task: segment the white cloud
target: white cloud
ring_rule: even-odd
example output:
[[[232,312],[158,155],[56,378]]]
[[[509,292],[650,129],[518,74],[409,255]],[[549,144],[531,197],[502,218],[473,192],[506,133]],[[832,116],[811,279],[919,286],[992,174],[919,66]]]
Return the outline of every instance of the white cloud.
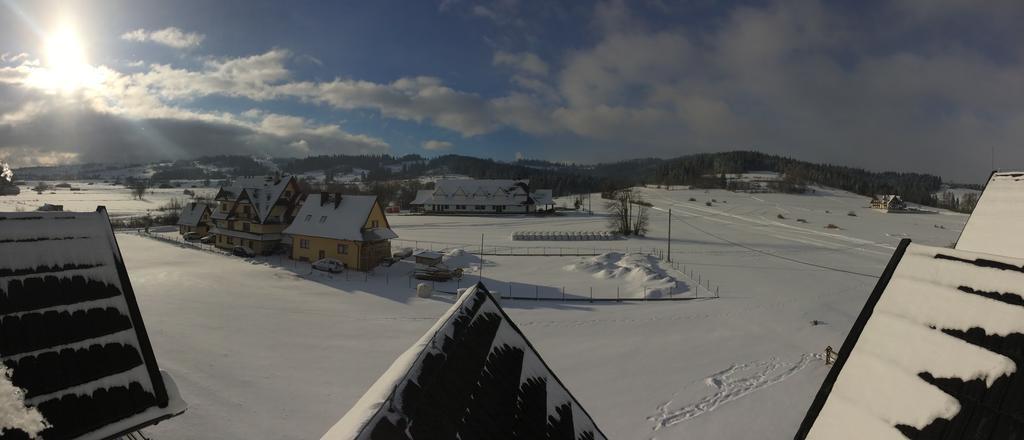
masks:
[[[199,46],[205,38],[205,35],[194,32],[187,32],[175,27],[168,27],[153,31],[149,31],[145,29],[138,29],[121,34],[121,39],[129,41],[142,42],[150,41],[177,49],[195,48]]]
[[[429,140],[422,143],[423,149],[431,151],[437,151],[448,150],[453,147],[453,143],[445,141],[435,140]]]
[[[506,65],[523,72],[530,74],[542,76],[547,75],[549,68],[548,64],[535,54],[527,52],[517,53],[498,51],[493,55],[493,65]]]

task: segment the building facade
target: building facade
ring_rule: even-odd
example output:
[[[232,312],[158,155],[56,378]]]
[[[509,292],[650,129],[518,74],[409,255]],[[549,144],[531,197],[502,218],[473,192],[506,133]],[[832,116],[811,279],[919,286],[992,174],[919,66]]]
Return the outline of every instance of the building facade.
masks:
[[[271,175],[239,178],[231,185],[222,187],[215,197],[215,206],[210,217],[213,222],[211,232],[216,236],[215,245],[223,249],[231,249],[237,246],[243,246],[258,254],[269,254],[274,252],[282,242],[284,229],[290,224],[302,202],[302,198],[296,179],[292,176]]]
[[[211,213],[210,204],[203,202],[189,202],[182,210],[177,223],[179,227],[179,233],[183,235],[189,233],[195,233],[201,236],[206,236],[210,230],[210,217]]]
[[[474,214],[521,214],[553,209],[552,190],[531,190],[528,180],[447,179],[436,182],[434,190],[420,190],[412,204],[414,210],[427,213]]]
[[[900,196],[896,195],[878,195],[871,200],[871,208],[887,211],[898,211],[907,209],[907,206]]]
[[[357,270],[371,270],[391,255],[390,240],[398,236],[391,230],[384,211],[375,196],[321,193],[308,196],[291,225],[283,232],[291,238],[291,258],[301,261],[314,261],[325,258],[331,258],[339,261],[349,268]]]

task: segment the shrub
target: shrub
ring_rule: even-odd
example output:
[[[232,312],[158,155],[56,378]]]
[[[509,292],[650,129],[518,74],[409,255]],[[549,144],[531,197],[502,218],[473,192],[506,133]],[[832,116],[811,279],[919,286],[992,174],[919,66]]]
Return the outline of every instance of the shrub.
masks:
[[[781,219],[785,220],[786,218],[785,216],[781,214],[777,214],[777,218],[780,219]]]
[[[799,217],[796,221],[800,223],[808,223],[807,220],[800,218]]]
[[[846,214],[849,216],[856,217],[857,215],[854,211],[850,211]]]

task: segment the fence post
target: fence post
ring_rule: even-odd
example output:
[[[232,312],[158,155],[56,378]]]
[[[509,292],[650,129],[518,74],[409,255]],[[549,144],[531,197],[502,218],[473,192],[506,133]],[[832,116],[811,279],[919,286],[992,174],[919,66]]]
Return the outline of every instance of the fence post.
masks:
[[[716,285],[715,296],[717,298],[719,298],[719,287],[721,286]]]
[[[562,286],[562,300],[564,303],[565,299],[565,288],[566,287]]]
[[[538,301],[539,301],[539,285],[535,285],[535,300]]]
[[[617,286],[616,291],[616,298],[617,302],[621,302],[620,293],[620,286]]]
[[[508,290],[509,296],[511,299],[512,295],[512,283],[510,280],[508,283]]]
[[[644,302],[647,302],[647,286],[644,286],[644,299],[643,297]]]
[[[590,290],[590,303],[593,303],[593,288],[591,285]]]

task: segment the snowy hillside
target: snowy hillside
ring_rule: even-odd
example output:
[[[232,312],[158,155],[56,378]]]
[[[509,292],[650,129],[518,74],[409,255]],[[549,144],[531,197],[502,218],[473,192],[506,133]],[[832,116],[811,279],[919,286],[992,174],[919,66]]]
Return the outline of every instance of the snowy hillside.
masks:
[[[900,238],[908,237],[919,243],[946,246],[954,242],[968,216],[960,214],[886,214],[867,208],[867,198],[839,191],[820,190],[814,195],[740,194],[723,191],[642,189],[654,206],[648,237],[614,241],[580,242],[528,242],[532,255],[549,246],[549,256],[484,256],[482,280],[494,294],[555,296],[564,285],[567,296],[612,295],[630,279],[594,277],[592,272],[564,270],[566,266],[589,262],[594,257],[558,256],[558,248],[627,253],[666,247],[668,209],[673,209],[672,261],[721,287],[721,298],[666,302],[615,302],[504,300],[502,306],[610,439],[736,439],[792,438],[828,370],[820,358],[825,346],[840,347]],[[452,304],[452,297],[439,292],[429,299],[418,298],[405,274],[412,266],[404,263],[366,277],[309,273],[309,267],[272,257],[250,261],[120,233],[118,237],[160,365],[172,373],[191,409],[181,417],[146,430],[155,439],[257,438],[308,439],[324,435],[408,346],[413,345]],[[388,216],[399,238],[392,247],[479,250],[481,233],[489,250],[523,246],[510,235],[519,230],[573,231],[605,229],[599,196],[593,196],[595,215],[479,217]],[[658,259],[657,267],[680,281],[680,290],[696,284]],[[459,259],[468,268],[481,264],[476,255],[466,254]],[[465,281],[474,283],[480,274],[470,269]],[[454,291],[454,283],[436,289]]]

